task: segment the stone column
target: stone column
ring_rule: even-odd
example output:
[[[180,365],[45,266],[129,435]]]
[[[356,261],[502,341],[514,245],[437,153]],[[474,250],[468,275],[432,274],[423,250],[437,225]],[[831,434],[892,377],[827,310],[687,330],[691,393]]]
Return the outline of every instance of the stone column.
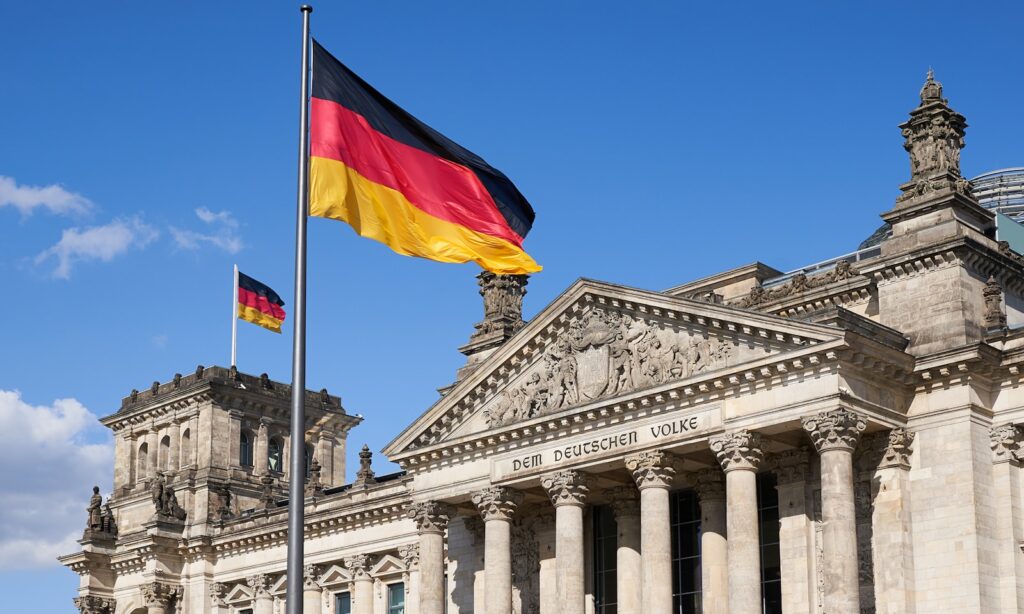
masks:
[[[820,457],[822,510],[825,593],[824,611],[830,614],[860,614],[860,605],[853,469],[853,452],[867,424],[864,418],[849,410],[842,408],[828,411],[803,419],[803,428],[808,431]]]
[[[672,570],[669,490],[675,473],[672,456],[662,451],[649,451],[625,457],[625,465],[632,475],[640,492],[643,605],[643,614],[672,614]]]
[[[574,470],[562,470],[541,476],[541,484],[547,492],[556,510],[556,583],[558,594],[559,614],[584,614],[585,606],[583,512],[590,481],[588,475]]]
[[[757,504],[756,479],[757,469],[763,457],[760,434],[747,430],[740,430],[712,438],[709,443],[725,473],[726,481],[726,504],[727,528],[729,612],[743,614],[760,612],[762,608],[761,599],[761,576],[758,509]]]
[[[1024,612],[1024,555],[1019,546],[1024,536],[1024,511],[1021,504],[1020,461],[1024,451],[1024,434],[1018,425],[1008,424],[995,427],[989,432],[993,456],[994,500],[1004,502],[996,511],[996,530],[1000,543],[996,558],[1000,599],[1000,612],[1009,613]]]
[[[229,612],[227,604],[225,600],[228,592],[228,585],[218,582],[210,585],[211,614],[226,614]]]
[[[522,503],[523,494],[513,489],[502,487],[489,487],[473,495],[472,499],[480,513],[484,522],[485,540],[485,614],[511,614],[512,609],[511,521],[516,508]]]
[[[809,541],[811,529],[806,502],[806,483],[808,467],[808,451],[804,448],[786,451],[778,455],[776,472],[780,520],[779,528],[782,605],[784,614],[809,612],[813,609],[811,596],[810,573],[812,552]]]
[[[442,502],[428,501],[412,504],[407,510],[406,515],[415,522],[419,536],[419,614],[443,614],[446,600],[445,580],[444,535],[449,522],[455,515],[455,508]]]
[[[80,597],[74,598],[73,603],[80,614],[114,614],[116,607],[116,603],[114,599],[88,595]]]
[[[323,602],[323,588],[319,585],[318,580],[323,571],[322,567],[318,565],[308,564],[303,567],[303,614],[321,614]]]
[[[373,580],[369,573],[372,565],[368,555],[357,555],[344,559],[344,565],[352,577],[353,581],[353,588],[351,592],[352,614],[374,614],[373,601]]]
[[[191,450],[189,450],[189,464],[193,466],[199,466],[199,443],[200,439],[199,434],[199,418],[198,413],[191,416],[188,421],[190,433],[190,442]],[[237,463],[237,458],[235,460]]]
[[[405,568],[403,575],[406,595],[413,594],[422,595],[422,586],[420,570],[420,545],[416,543],[399,547],[398,552],[399,559],[401,559]],[[406,603],[405,610],[407,614],[421,614],[422,598],[412,603]],[[444,609],[444,603],[447,599],[447,584],[442,572],[442,613]]]
[[[872,537],[876,610],[880,614],[909,614],[915,611],[914,598],[913,532],[911,517],[909,472],[910,468],[910,450],[915,434],[902,428],[896,428],[889,432],[872,484],[873,496]]]
[[[701,577],[703,610],[704,614],[729,614],[728,595],[728,549],[726,523],[726,499],[724,474],[718,469],[706,469],[698,472],[695,477],[695,490],[699,501],[701,513]]]
[[[177,421],[173,420],[166,431],[169,438],[169,447],[166,471],[172,473],[176,473],[179,467],[179,445],[181,429]]]
[[[176,587],[160,582],[154,582],[140,586],[143,600],[147,608],[148,614],[166,614],[170,611],[170,607],[172,600],[179,596],[180,587]]]
[[[622,486],[607,491],[617,527],[616,575],[617,579],[617,614],[643,614],[643,601],[640,508],[637,490],[631,486]]]
[[[146,472],[146,477],[150,479],[155,479],[158,475],[159,470],[158,465],[159,437],[155,425],[150,424],[149,431],[146,435],[148,454]]]
[[[266,574],[257,574],[255,575],[246,577],[246,582],[252,591],[254,596],[253,614],[273,614],[273,597],[270,593],[270,577]]]

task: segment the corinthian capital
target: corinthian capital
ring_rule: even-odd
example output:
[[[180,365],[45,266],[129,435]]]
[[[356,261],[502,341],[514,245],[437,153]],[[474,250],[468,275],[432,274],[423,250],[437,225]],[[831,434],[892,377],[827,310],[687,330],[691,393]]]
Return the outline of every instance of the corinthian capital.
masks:
[[[446,503],[435,501],[412,503],[406,510],[406,516],[414,521],[419,533],[444,533],[449,521],[457,514],[454,507]]]
[[[253,592],[255,598],[270,598],[270,577],[266,574],[255,574],[255,575],[245,577],[246,583]]]
[[[368,555],[362,554],[348,557],[343,560],[344,567],[347,569],[354,580],[366,580],[370,579],[369,572],[372,566],[372,561]]]
[[[88,595],[74,598],[73,602],[75,606],[81,614],[113,614],[116,604],[114,599]]]
[[[523,499],[522,492],[506,487],[489,487],[472,495],[472,501],[479,511],[484,521],[495,520],[510,520]]]
[[[832,450],[853,451],[859,442],[860,434],[867,428],[867,422],[862,416],[849,410],[840,408],[823,412],[803,419],[803,427],[810,435],[813,443],[819,454]]]
[[[761,447],[761,437],[759,433],[743,429],[714,437],[709,440],[709,446],[722,467],[723,471],[727,472],[737,469],[756,470],[763,458],[763,451]]]
[[[990,432],[990,445],[994,455],[993,459],[995,463],[1009,462],[1016,462],[1020,458],[1024,442],[1021,430],[1017,425],[1011,424],[1004,425],[993,427]]]
[[[616,520],[626,517],[634,517],[639,516],[640,512],[637,488],[630,486],[619,486],[609,490],[605,493],[608,497]]]
[[[226,598],[228,591],[228,585],[218,582],[211,584],[210,589],[211,604],[215,607],[221,607],[226,606],[225,598]]]
[[[323,570],[322,566],[313,564],[308,564],[303,567],[303,590],[320,590],[321,586],[319,585],[318,580]]]
[[[177,597],[180,588],[161,582],[151,582],[153,583],[145,584],[140,587],[145,604],[150,608],[156,607],[167,608],[172,600]]]
[[[651,487],[667,488],[671,485],[675,472],[673,465],[673,457],[669,454],[662,451],[649,451],[626,456],[625,465],[632,475],[639,489],[643,489]]]
[[[554,506],[570,505],[583,506],[589,490],[590,478],[587,474],[574,470],[562,470],[541,476],[541,485],[547,492]]]
[[[718,469],[703,469],[696,473],[694,481],[694,488],[700,502],[702,503],[714,501],[724,501],[726,496],[724,479],[724,475],[722,471]]]
[[[909,460],[911,452],[911,446],[915,438],[915,433],[902,427],[898,427],[891,430],[888,435],[886,447],[884,449],[879,467],[881,468],[896,467],[910,469],[910,464]]]

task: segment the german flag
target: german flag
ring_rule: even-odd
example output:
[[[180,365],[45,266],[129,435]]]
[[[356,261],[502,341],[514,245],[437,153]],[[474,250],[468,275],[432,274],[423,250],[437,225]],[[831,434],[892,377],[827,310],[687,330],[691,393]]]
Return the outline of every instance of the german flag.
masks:
[[[238,306],[237,315],[241,319],[258,325],[274,332],[281,333],[281,326],[286,316],[285,312],[282,308],[285,303],[276,292],[264,284],[240,272],[238,272]]]
[[[340,220],[350,224],[359,235],[381,241],[397,253],[445,262],[476,262],[483,268],[498,274],[523,274],[542,270],[521,246],[536,216],[527,200],[504,174],[487,164],[484,160],[432,129],[386,98],[313,41],[312,92],[310,115],[310,215]]]

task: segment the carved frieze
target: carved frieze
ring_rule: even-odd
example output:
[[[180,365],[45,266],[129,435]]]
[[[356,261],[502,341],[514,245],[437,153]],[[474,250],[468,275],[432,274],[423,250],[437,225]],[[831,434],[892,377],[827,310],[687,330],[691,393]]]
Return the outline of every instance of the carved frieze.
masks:
[[[643,452],[627,456],[624,460],[626,467],[631,473],[639,489],[654,487],[666,488],[670,487],[675,473],[673,456],[665,452],[656,450]]]
[[[406,516],[415,522],[418,532],[423,533],[443,533],[447,527],[450,519],[455,517],[456,512],[453,506],[442,502],[434,501],[412,503],[406,510]]]
[[[541,485],[547,492],[554,506],[569,505],[584,506],[591,482],[589,474],[574,470],[562,470],[541,476]]]
[[[802,420],[803,427],[810,435],[813,443],[819,454],[833,450],[853,451],[856,447],[862,432],[867,428],[867,422],[861,415],[841,407],[840,409],[826,411]]]
[[[759,285],[753,287],[747,296],[740,299],[734,303],[740,308],[752,308],[764,303],[768,303],[794,295],[812,289],[829,285],[836,282],[851,279],[860,275],[859,271],[847,260],[839,260],[834,268],[824,273],[810,277],[803,273],[797,274],[785,284],[770,288],[765,288]]]
[[[673,379],[682,379],[724,364],[734,352],[733,344],[724,340],[664,328],[645,319],[611,310],[592,309],[570,323],[566,334],[545,348],[541,357],[520,381],[514,382],[501,392],[498,401],[486,410],[488,424],[493,427],[552,413],[590,401],[660,384]]]
[[[745,429],[713,437],[709,441],[709,446],[725,472],[737,469],[756,470],[763,459],[763,451],[761,447],[761,437],[759,433]]]
[[[484,521],[495,520],[511,520],[516,509],[522,503],[523,497],[521,492],[507,487],[494,486],[486,488],[472,495],[472,501],[479,511]]]

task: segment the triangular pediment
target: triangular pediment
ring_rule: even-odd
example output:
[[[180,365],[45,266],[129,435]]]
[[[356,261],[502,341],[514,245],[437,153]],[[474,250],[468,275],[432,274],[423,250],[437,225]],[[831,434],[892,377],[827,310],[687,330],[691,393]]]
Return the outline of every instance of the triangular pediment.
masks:
[[[285,575],[281,575],[272,584],[269,592],[273,595],[277,596],[281,596],[285,594],[287,590],[287,579]]]
[[[406,572],[407,570],[401,560],[391,555],[383,555],[376,563],[371,570],[371,575],[375,576]]]
[[[249,587],[244,584],[237,584],[233,587],[232,587],[224,599],[225,603],[230,604],[242,603],[249,604],[253,599],[253,592]]]
[[[587,280],[579,280],[431,408],[384,450],[392,455],[545,416],[674,382],[694,379],[760,361],[768,357],[807,350],[809,346],[842,339],[842,331],[822,325],[810,324],[731,307]]]
[[[338,565],[331,565],[321,576],[319,580],[319,584],[325,587],[329,587],[341,585],[351,582],[352,578],[351,574],[344,568]]]

